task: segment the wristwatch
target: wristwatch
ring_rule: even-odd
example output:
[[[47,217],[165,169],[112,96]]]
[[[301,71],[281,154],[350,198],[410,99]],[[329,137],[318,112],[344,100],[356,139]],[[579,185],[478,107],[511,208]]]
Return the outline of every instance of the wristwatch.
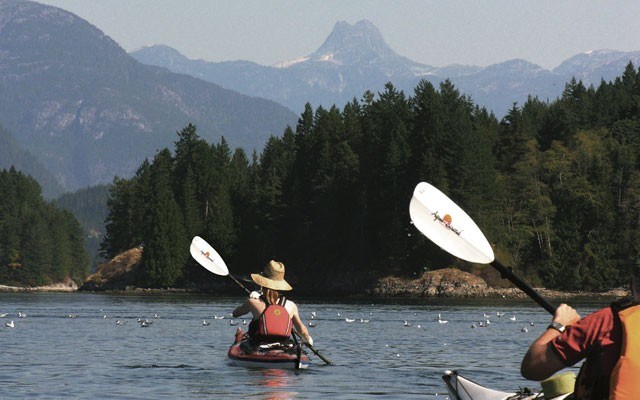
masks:
[[[546,328],[549,329],[554,329],[562,333],[565,331],[566,327],[560,323],[554,321]]]

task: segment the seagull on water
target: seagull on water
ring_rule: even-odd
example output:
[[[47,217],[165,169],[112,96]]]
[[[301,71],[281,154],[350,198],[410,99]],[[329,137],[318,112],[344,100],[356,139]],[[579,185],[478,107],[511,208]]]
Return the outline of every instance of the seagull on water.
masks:
[[[116,319],[116,324],[117,326],[121,326],[125,324],[126,322],[127,321],[117,320]]]
[[[526,326],[522,328],[521,331],[521,332],[525,333],[529,331],[528,330]]]
[[[230,326],[236,326],[238,323],[233,320],[230,320]]]
[[[349,323],[354,322],[355,322],[355,318],[353,319],[349,318],[345,318],[345,321]]]
[[[9,321],[11,322],[5,323],[5,325],[6,327],[13,328],[15,327],[15,325],[13,320]]]
[[[311,312],[311,319],[316,319],[316,312]]]
[[[497,317],[502,317],[504,314],[504,312],[496,312]]]
[[[203,326],[207,326],[211,324],[205,320],[203,320],[202,323]]]
[[[0,316],[0,318],[3,318],[7,316],[9,314],[7,313],[1,313]]]
[[[141,327],[147,327],[153,324],[153,321],[151,321],[147,319],[142,319],[138,318],[138,320],[137,320]]]
[[[411,322],[410,324],[406,319],[404,322],[404,326],[406,327],[410,327],[411,326]]]
[[[224,319],[224,316],[220,316],[214,315],[214,320],[219,320]]]
[[[316,327],[316,323],[314,322],[309,322],[308,325],[310,327]]]
[[[516,321],[516,316],[514,315],[513,317],[509,317],[510,320],[512,321]]]
[[[27,314],[25,313],[19,312],[18,315],[19,318],[26,318],[27,316]]]
[[[444,324],[448,323],[448,320],[444,320],[441,318],[441,314],[438,314],[438,321],[440,324]]]

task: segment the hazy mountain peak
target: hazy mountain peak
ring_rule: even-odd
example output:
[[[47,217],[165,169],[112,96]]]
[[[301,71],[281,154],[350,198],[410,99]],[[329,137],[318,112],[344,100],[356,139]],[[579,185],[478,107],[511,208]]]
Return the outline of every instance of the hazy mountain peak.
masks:
[[[523,59],[511,59],[503,62],[494,64],[490,66],[486,67],[486,70],[499,69],[505,69],[527,71],[535,71],[544,70],[544,68],[538,65]]]
[[[332,31],[320,48],[316,52],[312,54],[310,58],[315,61],[325,61],[340,64],[352,65],[362,63],[370,63],[373,59],[380,58],[398,57],[398,55],[388,46],[379,30],[369,20],[362,20],[353,25],[343,21],[337,22]]]
[[[633,62],[636,66],[640,58],[640,51],[626,52],[608,49],[599,49],[578,54],[566,60],[552,71],[567,76],[571,75],[575,78],[597,83],[601,79],[609,79],[621,74],[625,65],[629,62]]]
[[[166,45],[159,44],[157,45],[150,45],[142,47],[134,52],[146,60],[146,63],[156,65],[161,61],[167,64],[166,67],[170,68],[173,66],[181,65],[186,62],[191,61],[177,50]]]

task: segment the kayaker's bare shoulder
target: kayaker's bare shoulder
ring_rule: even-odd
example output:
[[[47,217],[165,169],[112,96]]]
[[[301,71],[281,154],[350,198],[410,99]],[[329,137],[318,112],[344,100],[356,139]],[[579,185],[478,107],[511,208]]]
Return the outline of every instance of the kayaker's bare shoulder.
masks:
[[[265,306],[261,300],[252,298],[248,298],[239,306],[234,309],[233,313],[233,317],[237,318],[250,312],[251,312],[254,317],[259,314],[264,310]]]

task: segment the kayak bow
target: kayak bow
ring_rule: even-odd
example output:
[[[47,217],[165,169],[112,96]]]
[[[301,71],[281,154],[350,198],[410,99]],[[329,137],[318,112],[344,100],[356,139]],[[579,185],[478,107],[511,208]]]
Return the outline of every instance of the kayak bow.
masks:
[[[470,380],[462,376],[456,371],[446,371],[442,377],[452,400],[523,400],[548,399],[541,393],[536,393],[526,388],[515,392],[504,392],[488,388]],[[573,393],[567,393],[548,400],[561,400],[566,398]]]

